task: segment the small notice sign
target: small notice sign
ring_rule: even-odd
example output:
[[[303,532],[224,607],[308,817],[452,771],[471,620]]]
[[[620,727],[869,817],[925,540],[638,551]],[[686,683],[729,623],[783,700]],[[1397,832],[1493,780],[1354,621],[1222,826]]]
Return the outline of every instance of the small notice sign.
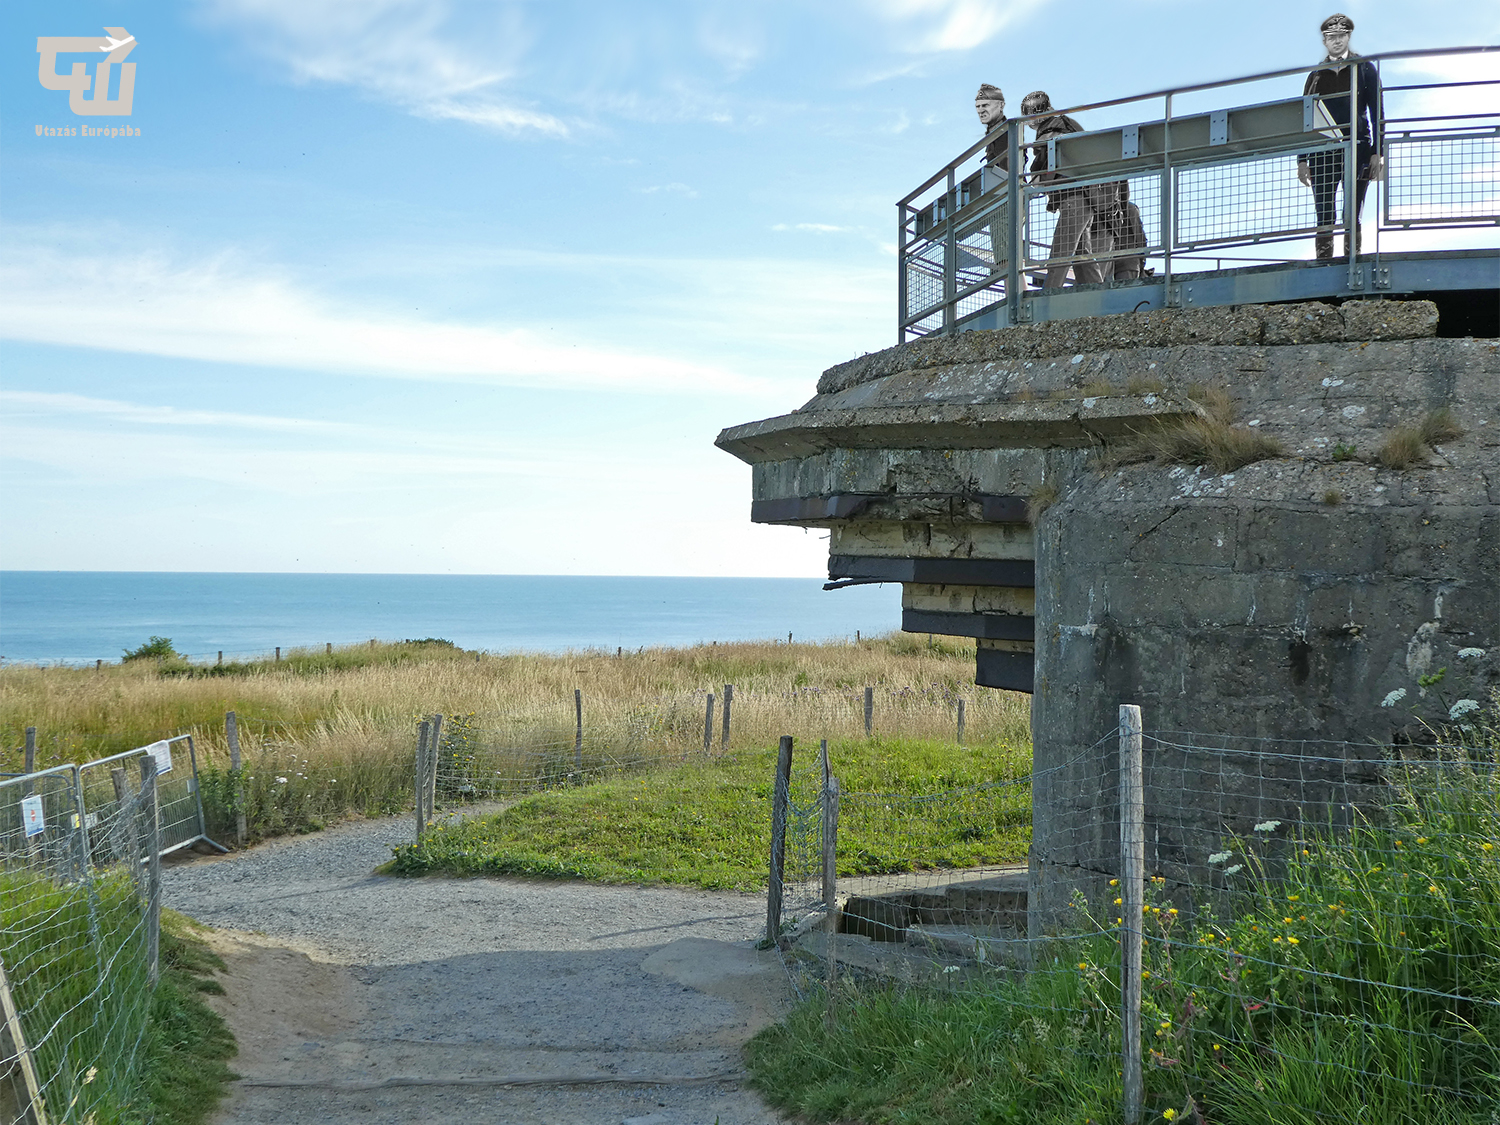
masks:
[[[42,797],[38,794],[22,798],[20,805],[25,834],[28,838],[45,832],[45,821]]]
[[[173,767],[170,741],[162,740],[152,744],[146,748],[155,760],[158,774],[170,773]]]

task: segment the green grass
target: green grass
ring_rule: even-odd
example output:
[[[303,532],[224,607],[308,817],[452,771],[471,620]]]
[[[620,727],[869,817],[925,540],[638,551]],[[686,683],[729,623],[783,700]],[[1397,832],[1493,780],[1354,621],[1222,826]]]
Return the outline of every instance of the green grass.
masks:
[[[1219,918],[1152,882],[1144,956],[1145,1122],[1163,1122],[1195,1101],[1216,1125],[1491,1124],[1500,1099],[1500,785],[1490,768],[1458,762],[1414,764],[1392,778],[1393,802],[1377,817],[1342,832],[1314,832],[1297,839],[1244,841],[1224,866],[1238,866]],[[772,1103],[817,1121],[928,1122],[1118,1121],[1119,963],[1116,904],[1079,905],[1073,931],[1093,935],[1054,942],[1025,979],[980,971],[961,992],[895,988],[840,989],[830,1027],[825,996],[816,996],[751,1043],[748,1056],[755,1084]]]
[[[766,886],[775,750],[767,749],[604,781],[589,787],[536,793],[501,813],[430,830],[422,844],[399,847],[389,868],[396,873],[505,874],[625,882],[686,884],[711,889],[753,890]],[[1029,748],[1002,744],[964,748],[952,744],[910,740],[858,739],[831,745],[833,768],[845,792],[886,794],[880,800],[852,795],[841,808],[839,867],[847,875],[1023,860],[1030,837],[1030,789],[1025,785],[924,803],[922,797],[1000,780],[1024,778],[1030,765]],[[817,753],[803,750],[794,770],[793,801],[810,804],[815,783],[809,769]]]
[[[161,1125],[194,1125],[207,1119],[231,1076],[222,1061],[234,1053],[233,1040],[220,1018],[201,1001],[200,992],[218,987],[204,974],[220,966],[183,918],[164,910],[160,945],[161,977],[154,994],[147,984],[142,914],[129,879],[118,874],[97,877],[93,884],[101,951],[93,943],[87,885],[59,884],[18,871],[0,874],[0,949],[52,1120],[88,1120],[97,1125],[133,1125],[150,1120]]]

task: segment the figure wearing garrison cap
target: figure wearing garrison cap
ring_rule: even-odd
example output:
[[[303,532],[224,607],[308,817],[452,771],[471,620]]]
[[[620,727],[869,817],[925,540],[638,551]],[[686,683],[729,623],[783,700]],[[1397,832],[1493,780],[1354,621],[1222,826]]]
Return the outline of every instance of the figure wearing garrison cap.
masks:
[[[1046,288],[1062,288],[1071,266],[1076,283],[1096,283],[1104,279],[1099,265],[1091,260],[1069,262],[1056,260],[1082,256],[1087,260],[1093,253],[1092,232],[1095,214],[1094,205],[1089,196],[1092,189],[1068,188],[1049,192],[1047,209],[1058,214],[1049,255],[1049,266],[1044,284]],[[1053,112],[1049,96],[1044,91],[1035,91],[1024,97],[1021,108],[1024,116],[1042,115],[1030,124],[1036,134],[1029,177],[1033,183],[1059,182],[1066,178],[1058,171],[1049,169],[1047,142],[1054,137],[1083,130],[1082,125],[1067,115]]]
[[[989,138],[985,150],[985,164],[1002,180],[1009,171],[1008,148],[1008,132],[1004,96],[999,87],[986,83],[980,85],[975,98],[975,109],[985,135]],[[1005,250],[1007,205],[996,209],[990,228],[992,255],[991,271],[999,271],[1004,268],[1007,257]]]
[[[1303,96],[1317,96],[1335,127],[1325,131],[1332,136],[1348,139],[1351,120],[1351,76],[1353,80],[1353,112],[1356,135],[1356,178],[1355,223],[1352,242],[1348,230],[1345,234],[1345,254],[1359,251],[1358,217],[1371,179],[1380,179],[1383,171],[1383,96],[1379,74],[1375,65],[1351,51],[1349,45],[1354,23],[1347,15],[1335,14],[1322,21],[1321,32],[1327,55],[1322,66],[1308,74]],[[1340,214],[1335,199],[1341,182],[1346,193],[1344,148],[1298,155],[1298,181],[1312,189],[1317,223],[1316,258],[1325,260],[1333,257],[1333,232]]]

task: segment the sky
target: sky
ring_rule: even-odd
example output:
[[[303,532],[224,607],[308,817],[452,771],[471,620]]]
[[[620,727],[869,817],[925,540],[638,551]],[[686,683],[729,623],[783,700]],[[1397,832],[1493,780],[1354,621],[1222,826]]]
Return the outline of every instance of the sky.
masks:
[[[826,366],[896,343],[895,201],[979,138],[972,97],[980,81],[1001,85],[1014,113],[1024,92],[1041,87],[1066,106],[1317,61],[1327,3],[1269,0],[1252,6],[1177,0],[845,0],[839,3],[432,0],[6,0],[0,25],[0,569],[815,576],[827,567],[823,533],[749,524],[750,468],[712,446],[719,429],[798,408]],[[80,116],[38,80],[38,36],[98,36],[112,26],[134,35],[135,88],[129,116]],[[1500,0],[1345,0],[1360,52],[1500,42]],[[82,136],[100,124],[131,136]]]

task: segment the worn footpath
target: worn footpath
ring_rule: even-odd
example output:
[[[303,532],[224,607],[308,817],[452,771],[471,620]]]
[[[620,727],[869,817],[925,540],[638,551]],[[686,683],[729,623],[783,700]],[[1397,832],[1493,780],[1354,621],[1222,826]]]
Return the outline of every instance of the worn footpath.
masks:
[[[372,873],[411,832],[409,819],[358,822],[221,858],[187,856],[165,870],[166,905],[219,928],[212,940],[229,965],[219,1006],[239,1040],[240,1055],[232,1064],[241,1076],[216,1120],[220,1123],[411,1122],[577,1123],[581,1125],[762,1125],[781,1120],[742,1085],[741,1045],[784,1010],[789,988],[778,956],[752,949],[764,916],[761,898],[747,895],[510,879],[392,878]]]

